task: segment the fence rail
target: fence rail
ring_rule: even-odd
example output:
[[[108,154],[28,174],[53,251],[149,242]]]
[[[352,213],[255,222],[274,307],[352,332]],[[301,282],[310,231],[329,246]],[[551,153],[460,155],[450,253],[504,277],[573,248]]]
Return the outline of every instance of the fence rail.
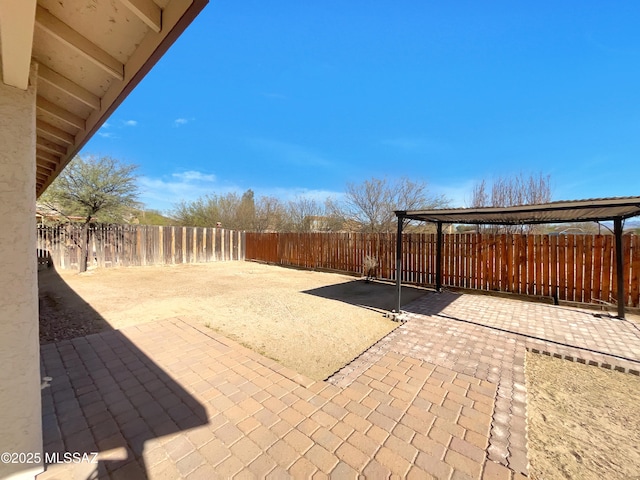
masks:
[[[447,286],[508,292],[529,295],[556,297],[560,300],[588,303],[615,303],[617,288],[614,237],[610,235],[586,235],[457,234],[443,235],[442,256],[442,285]],[[378,259],[377,278],[396,280],[395,256],[396,234],[330,233],[246,233],[246,259],[313,269],[324,269],[363,274],[363,260],[368,254]],[[421,285],[435,285],[436,234],[404,234],[402,238],[403,246],[403,265],[401,276],[403,282]],[[626,306],[638,307],[640,303],[640,236],[630,234],[623,236],[623,257],[625,298]]]
[[[220,228],[144,226],[136,225],[91,225],[89,232],[89,266],[94,265],[101,267],[152,265],[209,262],[235,260],[244,260],[244,252],[245,246],[244,233]],[[79,245],[82,231],[81,227],[76,225],[67,225],[51,226],[38,225],[37,232],[38,259],[48,258],[49,263],[60,269],[77,268],[80,255]]]

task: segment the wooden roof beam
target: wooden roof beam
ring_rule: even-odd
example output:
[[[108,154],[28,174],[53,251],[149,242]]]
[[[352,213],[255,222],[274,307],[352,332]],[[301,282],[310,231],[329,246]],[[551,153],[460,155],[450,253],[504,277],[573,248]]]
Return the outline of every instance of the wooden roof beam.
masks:
[[[42,112],[46,113],[67,124],[78,129],[83,130],[85,129],[85,122],[83,119],[76,115],[53,103],[41,96],[37,96],[36,108]]]
[[[53,173],[54,172],[36,170],[36,173],[37,177],[35,177],[39,180],[44,180],[50,177]]]
[[[54,169],[59,167],[60,162],[60,158],[50,153],[41,151],[37,149],[36,152],[36,157],[37,161],[44,162],[53,166]]]
[[[67,147],[62,146],[43,137],[37,135],[36,141],[36,145],[38,149],[57,155],[61,156],[66,155],[67,151]]]
[[[101,106],[100,98],[87,90],[46,66],[41,63],[38,68],[38,77],[39,81],[43,81],[66,94],[88,106],[94,110],[100,110]]]
[[[122,4],[128,8],[156,33],[160,33],[162,26],[161,22],[162,20],[162,11],[160,7],[151,0],[120,0]]]
[[[50,175],[53,173],[54,169],[48,167],[40,164],[36,164],[36,171],[39,172],[43,173],[46,175]]]
[[[41,120],[36,119],[36,132],[42,134],[47,135],[69,145],[73,145],[75,141],[75,137],[71,134],[61,129],[51,125]]]
[[[94,63],[96,65],[115,78],[122,81],[124,78],[124,65],[116,59],[66,24],[53,15],[46,9],[38,5],[36,11],[36,25],[43,30]]]
[[[33,43],[34,17],[36,6],[36,0],[0,0],[0,39],[1,49],[0,54],[2,66],[2,81],[7,85],[24,90],[28,88]]]

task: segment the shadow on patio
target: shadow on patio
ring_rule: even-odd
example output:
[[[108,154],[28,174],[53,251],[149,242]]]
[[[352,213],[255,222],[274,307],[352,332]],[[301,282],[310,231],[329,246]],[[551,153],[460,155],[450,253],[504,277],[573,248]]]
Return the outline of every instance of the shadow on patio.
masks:
[[[308,294],[329,299],[336,300],[380,312],[389,312],[396,308],[396,285],[388,282],[378,281],[368,282],[363,279],[360,279],[349,282],[326,286],[301,292]],[[431,291],[426,289],[412,286],[402,285],[401,301],[402,305],[409,303],[423,296]]]
[[[84,300],[73,292],[53,269],[40,273],[49,276],[48,281],[54,283],[55,291],[63,293],[61,298],[72,299],[71,307],[103,332],[41,346],[43,437],[45,457],[51,463],[39,479],[54,478],[63,469],[74,467],[74,476],[80,475],[84,478],[102,478],[112,474],[126,478],[144,478],[148,476],[143,454],[147,441],[209,423],[206,412],[202,404],[142,351],[127,335],[112,329]],[[72,465],[52,462],[56,454],[62,459],[65,452],[89,453],[99,451],[98,462]],[[167,355],[172,353],[173,332],[166,332],[166,336],[157,336],[154,340],[156,346],[165,344]]]

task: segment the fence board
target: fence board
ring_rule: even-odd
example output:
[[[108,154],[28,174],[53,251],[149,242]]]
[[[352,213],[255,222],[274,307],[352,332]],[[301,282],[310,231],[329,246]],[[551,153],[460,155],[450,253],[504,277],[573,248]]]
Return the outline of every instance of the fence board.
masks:
[[[587,300],[603,298],[601,289],[603,274],[603,239],[602,235],[595,235],[593,242],[593,269],[594,273],[592,279],[593,280],[591,296]]]
[[[584,278],[583,274],[584,268],[584,236],[580,235],[575,237],[575,295],[574,297],[575,301],[582,302],[583,300],[582,296],[584,289]]]
[[[584,274],[583,297],[583,302],[590,302],[592,297],[593,281],[594,274],[593,269],[593,244],[594,236],[585,236],[584,241]]]
[[[550,236],[550,260],[550,295],[554,297],[557,303],[558,297],[558,236]]]
[[[631,237],[631,259],[630,294],[631,298],[630,305],[635,307],[639,307],[639,298],[640,294],[639,290],[640,274],[640,237],[635,235]]]
[[[608,235],[604,237],[603,264],[602,272],[603,276],[602,285],[602,293],[601,300],[611,304],[612,298],[612,280],[615,280],[615,275],[613,275],[612,255],[613,249],[613,237]]]
[[[227,259],[244,260],[244,232],[232,232],[222,229],[209,229],[190,227],[172,227],[129,225],[106,225],[96,224],[89,227],[89,265],[104,268],[120,266],[150,265],[203,262]],[[59,225],[53,226],[37,225],[37,248],[44,255],[49,255],[53,266],[60,269],[77,268],[80,255],[80,244],[81,227],[76,225]],[[235,240],[233,244],[235,251],[216,254],[214,240],[216,235],[233,234]]]
[[[627,235],[622,237],[623,265],[623,276],[624,280],[623,284],[625,293],[624,302],[625,305],[629,304],[630,285],[629,283],[630,279],[631,259],[631,237]]]
[[[542,276],[541,280],[542,286],[541,295],[546,296],[552,296],[551,290],[550,271],[550,240],[549,235],[542,235]]]

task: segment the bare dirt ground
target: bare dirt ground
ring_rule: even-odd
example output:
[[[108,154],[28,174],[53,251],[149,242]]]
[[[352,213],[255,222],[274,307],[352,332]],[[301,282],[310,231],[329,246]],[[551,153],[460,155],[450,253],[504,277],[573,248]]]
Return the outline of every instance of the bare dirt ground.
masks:
[[[528,407],[530,478],[537,480],[564,479],[621,479],[640,479],[640,417],[637,403],[640,398],[640,378],[631,374],[612,371],[537,354],[528,353],[526,357],[526,372]]]
[[[41,343],[49,342],[176,316],[197,321],[311,378],[323,380],[399,325],[381,315],[395,305],[395,291],[392,285],[369,283],[349,276],[289,269],[248,262],[229,262],[194,265],[100,269],[79,275],[72,271],[44,270],[39,274],[41,325]],[[640,479],[640,417],[637,413],[637,402],[640,397],[640,377],[527,353],[527,366],[530,477],[535,480],[566,479]],[[403,298],[407,302],[424,294],[424,290],[404,287]]]
[[[191,265],[97,269],[82,274],[72,271],[45,270],[40,272],[41,342],[47,342],[172,317],[178,317],[195,320],[313,379],[324,379],[343,366],[399,325],[382,315],[395,305],[395,287],[389,284],[373,283],[345,275],[289,269],[250,262],[221,262]],[[424,294],[425,290],[404,287],[402,299],[406,302]]]

